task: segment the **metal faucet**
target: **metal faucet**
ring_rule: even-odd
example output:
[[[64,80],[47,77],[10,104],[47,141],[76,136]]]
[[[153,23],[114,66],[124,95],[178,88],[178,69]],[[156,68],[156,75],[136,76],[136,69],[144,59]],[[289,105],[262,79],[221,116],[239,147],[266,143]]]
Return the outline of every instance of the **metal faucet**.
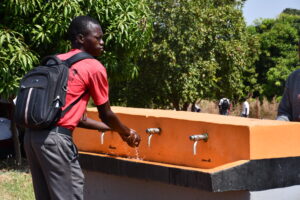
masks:
[[[151,145],[151,139],[154,133],[155,134],[161,134],[161,128],[147,128],[146,131],[146,133],[150,134],[148,137],[148,147],[152,146]]]
[[[188,138],[193,141],[194,141],[193,150],[193,154],[196,155],[197,151],[196,153],[196,149],[198,142],[198,141],[203,140],[205,142],[209,141],[208,140],[208,134],[206,133],[202,133],[204,134],[192,135]]]

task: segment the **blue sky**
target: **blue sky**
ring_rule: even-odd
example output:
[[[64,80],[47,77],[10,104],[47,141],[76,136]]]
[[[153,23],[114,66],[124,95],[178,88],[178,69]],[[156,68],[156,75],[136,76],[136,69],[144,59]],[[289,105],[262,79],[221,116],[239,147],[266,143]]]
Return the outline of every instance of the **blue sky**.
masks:
[[[300,9],[300,0],[247,0],[243,9],[244,16],[247,23],[247,25],[251,25],[255,19],[262,18],[275,18],[286,8],[291,8]]]

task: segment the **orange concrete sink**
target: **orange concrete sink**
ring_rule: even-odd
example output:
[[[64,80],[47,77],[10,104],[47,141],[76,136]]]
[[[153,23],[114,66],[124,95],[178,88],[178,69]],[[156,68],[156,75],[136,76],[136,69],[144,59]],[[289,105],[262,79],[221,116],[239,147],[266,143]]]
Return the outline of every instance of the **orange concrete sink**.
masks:
[[[250,119],[238,117],[224,116],[212,114],[196,113],[179,111],[159,110],[116,107],[112,107],[113,110],[126,125],[136,130],[140,135],[142,139],[140,146],[137,148],[132,148],[122,141],[117,132],[106,132],[102,141],[100,132],[84,129],[76,128],[73,135],[74,141],[80,151],[96,153],[162,163],[204,169],[211,169],[242,161],[272,158],[293,157],[300,156],[300,147],[299,143],[300,139],[300,123],[287,122],[283,122],[272,120],[266,120]],[[203,134],[207,132],[208,136],[207,142],[202,140],[197,143],[196,150],[196,154],[194,154],[194,141],[189,140],[191,135]],[[161,128],[161,134],[153,134],[150,145],[148,145],[148,140],[149,134],[144,131],[148,128]],[[88,109],[88,117],[99,120],[97,110],[93,108]]]

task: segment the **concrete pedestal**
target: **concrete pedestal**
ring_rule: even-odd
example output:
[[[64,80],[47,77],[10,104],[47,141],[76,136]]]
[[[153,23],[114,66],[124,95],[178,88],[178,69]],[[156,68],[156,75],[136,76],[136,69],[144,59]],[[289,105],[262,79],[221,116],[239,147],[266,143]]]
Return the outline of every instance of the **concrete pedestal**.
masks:
[[[85,200],[151,200],[300,200],[300,186],[295,186],[258,191],[239,191],[217,192],[212,192],[191,188],[163,183],[157,181],[145,180],[121,176],[112,175],[103,173],[84,170],[85,178]]]
[[[300,144],[299,123],[264,120],[186,112],[147,109],[125,108],[118,107],[113,109],[124,124],[136,130],[140,135],[142,139],[138,148],[132,148],[127,145],[116,132],[99,133],[98,131],[82,129],[76,129],[73,134],[73,138],[80,152],[79,160],[86,176],[85,195],[88,200],[102,199],[107,200],[174,200],[178,199],[189,200],[275,200],[300,200]],[[98,113],[96,109],[90,109],[88,114],[89,118],[98,119]],[[159,134],[149,135],[148,128],[159,128]],[[195,142],[195,138],[201,139],[206,134],[206,139]]]

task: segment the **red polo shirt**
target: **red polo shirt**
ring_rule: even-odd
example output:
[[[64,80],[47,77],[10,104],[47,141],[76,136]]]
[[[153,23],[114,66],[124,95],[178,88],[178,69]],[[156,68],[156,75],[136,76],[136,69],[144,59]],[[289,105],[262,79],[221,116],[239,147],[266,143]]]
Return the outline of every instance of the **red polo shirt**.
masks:
[[[108,101],[108,85],[106,69],[104,67],[98,60],[94,59],[85,59],[74,64],[69,70],[68,88],[66,98],[66,103],[63,110],[83,94],[88,89],[88,93],[83,96],[84,97],[68,111],[63,118],[61,118],[57,124],[58,125],[72,130],[76,127],[84,113],[90,97],[91,96],[94,101],[95,105],[102,105]],[[61,60],[65,60],[78,53],[82,51],[78,49],[72,49],[68,53],[57,55]]]

